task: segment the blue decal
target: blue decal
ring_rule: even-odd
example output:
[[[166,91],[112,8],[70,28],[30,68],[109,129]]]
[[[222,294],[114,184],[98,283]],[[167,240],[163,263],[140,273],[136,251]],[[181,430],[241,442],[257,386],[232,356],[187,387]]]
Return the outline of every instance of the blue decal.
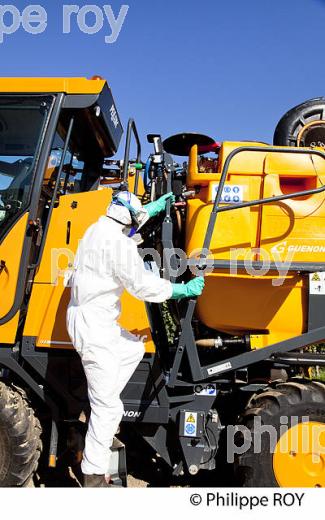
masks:
[[[186,424],[185,430],[188,435],[193,435],[195,432],[195,426],[192,424]]]

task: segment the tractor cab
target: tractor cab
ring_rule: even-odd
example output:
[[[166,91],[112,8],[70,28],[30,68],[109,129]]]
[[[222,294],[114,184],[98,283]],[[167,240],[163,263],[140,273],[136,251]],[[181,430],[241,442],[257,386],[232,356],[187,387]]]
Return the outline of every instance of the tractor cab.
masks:
[[[9,344],[15,340],[17,329],[24,312],[23,303],[26,291],[30,291],[26,284],[28,276],[31,280],[42,265],[42,255],[51,241],[48,231],[56,209],[61,213],[64,197],[71,195],[75,198],[98,188],[103,172],[104,161],[116,153],[122,136],[123,130],[110,89],[105,80],[98,79],[88,80],[80,78],[1,78],[0,83],[0,245],[2,263],[0,290],[5,292],[5,298],[1,298],[0,309],[0,341]],[[68,221],[65,233],[66,243],[76,230],[71,230],[72,221]]]

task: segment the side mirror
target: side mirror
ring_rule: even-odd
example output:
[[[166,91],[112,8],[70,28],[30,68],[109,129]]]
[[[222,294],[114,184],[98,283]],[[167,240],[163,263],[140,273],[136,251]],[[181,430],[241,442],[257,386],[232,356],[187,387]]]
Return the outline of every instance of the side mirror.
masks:
[[[108,178],[121,179],[122,175],[122,161],[112,160],[106,159],[104,162],[104,166],[102,169],[101,173],[101,177],[106,178]],[[107,166],[107,168],[104,167]]]
[[[158,155],[163,153],[163,148],[162,139],[160,135],[158,134],[148,134],[147,137],[148,142],[154,145],[155,153],[155,154],[159,154]]]

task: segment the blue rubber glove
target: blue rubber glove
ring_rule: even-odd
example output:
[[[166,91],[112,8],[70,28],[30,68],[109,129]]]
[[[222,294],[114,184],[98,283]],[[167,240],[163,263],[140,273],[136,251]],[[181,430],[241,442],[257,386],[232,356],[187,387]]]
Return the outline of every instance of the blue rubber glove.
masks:
[[[148,213],[150,218],[154,217],[161,213],[161,212],[165,211],[167,202],[170,198],[172,204],[176,203],[175,202],[175,198],[174,194],[171,192],[165,195],[164,195],[157,200],[146,205],[144,207]]]
[[[205,285],[205,281],[203,277],[198,277],[200,278],[195,278],[186,284],[172,284],[173,291],[171,299],[179,299],[195,297],[200,296],[202,293]]]

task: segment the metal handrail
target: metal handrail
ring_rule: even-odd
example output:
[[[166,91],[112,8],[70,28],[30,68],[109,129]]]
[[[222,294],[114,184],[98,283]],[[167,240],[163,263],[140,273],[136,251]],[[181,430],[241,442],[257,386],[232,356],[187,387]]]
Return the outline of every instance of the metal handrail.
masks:
[[[40,248],[35,262],[27,268],[30,270],[36,269],[40,264],[42,258],[48,232],[49,227],[51,222],[51,218],[54,207],[57,200],[57,196],[62,173],[65,162],[65,159],[67,154],[73,128],[75,120],[74,117],[71,117],[69,124],[59,165],[56,179],[49,207],[46,224],[42,236],[42,240]]]
[[[268,204],[298,197],[320,193],[325,191],[325,185],[314,189],[297,192],[290,194],[283,195],[262,199],[258,199],[248,202],[220,207],[220,203],[230,164],[233,158],[240,153],[249,152],[292,153],[304,155],[315,155],[325,159],[325,153],[318,150],[309,150],[293,148],[271,147],[247,147],[246,146],[237,148],[230,153],[225,162],[221,175],[217,193],[211,213],[204,241],[203,250],[209,250],[211,243],[212,237],[218,214],[222,212],[231,211],[237,209],[260,205]]]
[[[131,137],[133,132],[137,145],[137,163],[141,163],[141,144],[136,125],[134,119],[130,118],[128,122],[125,150],[124,158],[123,171],[123,183],[127,184],[128,176],[128,170],[130,157]]]

